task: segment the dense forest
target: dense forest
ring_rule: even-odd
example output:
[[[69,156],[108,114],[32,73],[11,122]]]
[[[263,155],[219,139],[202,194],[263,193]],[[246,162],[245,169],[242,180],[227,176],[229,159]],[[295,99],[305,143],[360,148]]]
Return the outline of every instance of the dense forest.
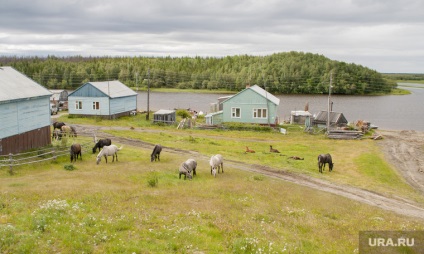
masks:
[[[234,91],[239,91],[249,84],[256,84],[265,88],[272,93],[287,94],[314,94],[327,93],[331,81],[332,87],[332,92],[336,94],[359,94],[388,93],[396,86],[395,82],[386,79],[379,73],[363,66],[332,60],[317,54],[298,52],[274,53],[268,56],[256,56],[242,55],[222,57],[181,57],[177,58],[169,57],[83,57],[79,56],[65,57],[50,56],[46,57],[0,57],[0,66],[11,66],[49,89],[74,89],[89,81],[95,81],[118,80],[130,87],[146,87],[147,83],[153,88],[206,89],[222,89]]]

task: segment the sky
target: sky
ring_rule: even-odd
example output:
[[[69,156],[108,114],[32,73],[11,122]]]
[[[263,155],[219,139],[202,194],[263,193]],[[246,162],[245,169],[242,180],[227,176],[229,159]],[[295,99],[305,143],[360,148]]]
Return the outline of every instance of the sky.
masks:
[[[331,59],[361,65],[382,73],[424,73],[424,1],[420,0],[253,0],[249,1],[233,0],[102,0],[0,0],[0,56],[80,56],[94,56],[213,57],[244,55],[262,56],[291,51],[308,52],[323,55]]]

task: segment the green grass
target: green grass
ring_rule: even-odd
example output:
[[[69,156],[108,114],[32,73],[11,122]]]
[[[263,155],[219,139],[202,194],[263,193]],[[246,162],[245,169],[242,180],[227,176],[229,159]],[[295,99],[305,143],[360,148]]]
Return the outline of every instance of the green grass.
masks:
[[[169,253],[180,253],[205,252],[210,253],[256,253],[260,250],[264,253],[353,253],[357,247],[358,232],[362,230],[424,230],[424,221],[407,218],[334,195],[263,176],[242,171],[229,167],[225,173],[213,178],[210,174],[207,161],[199,160],[198,175],[191,181],[178,179],[177,165],[186,158],[163,151],[160,162],[150,163],[149,158],[150,151],[126,145],[119,155],[119,162],[95,165],[95,154],[83,153],[83,160],[75,163],[78,170],[68,171],[62,167],[68,163],[68,158],[60,158],[54,163],[48,162],[32,167],[19,167],[13,177],[2,171],[0,177],[1,216],[0,221],[0,253],[18,253],[22,252],[43,253],[59,252],[64,253]],[[147,182],[154,177],[157,184],[153,189]]]
[[[150,150],[125,145],[119,153],[119,161],[105,164],[104,158],[98,166],[89,146],[83,149],[83,160],[72,164],[75,170],[65,170],[66,166],[70,165],[68,156],[60,157],[55,161],[17,167],[13,176],[9,175],[7,168],[0,168],[0,253],[7,253],[244,253],[357,253],[359,230],[424,230],[424,221],[388,212],[335,195],[272,178],[256,173],[252,173],[225,166],[225,173],[212,177],[207,159],[198,159],[197,176],[191,181],[178,178],[178,166],[192,155],[169,153],[166,147],[162,153],[160,162],[150,162]],[[276,132],[177,130],[173,127],[151,127],[142,116],[100,121],[102,126],[125,126],[119,130],[107,130],[111,134],[180,149],[195,151],[208,156],[217,153],[223,154],[224,158],[253,164],[264,165],[333,182],[351,185],[389,195],[399,195],[423,203],[422,197],[406,184],[391,166],[386,163],[375,141],[371,140],[352,141],[330,140],[320,135],[304,134],[300,128],[287,126],[288,134],[284,135]],[[330,152],[335,162],[334,172],[319,174],[316,163],[316,154]],[[92,124],[92,119],[61,117],[68,123],[81,123]],[[90,143],[91,138],[79,137],[68,141],[67,145],[73,142]],[[282,154],[269,154],[269,144],[279,150]],[[252,154],[245,154],[245,145],[257,152]],[[303,161],[289,160],[289,156],[304,157]],[[135,130],[125,129],[134,125]]]

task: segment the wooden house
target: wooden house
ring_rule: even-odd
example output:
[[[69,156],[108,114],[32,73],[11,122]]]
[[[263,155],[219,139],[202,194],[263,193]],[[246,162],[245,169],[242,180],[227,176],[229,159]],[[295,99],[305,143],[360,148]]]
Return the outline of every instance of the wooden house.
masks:
[[[137,93],[119,81],[115,81],[91,82],[86,83],[68,95],[68,110],[70,115],[99,116],[110,119],[130,114],[137,109]]]
[[[223,122],[238,122],[243,123],[266,124],[275,124],[277,120],[277,111],[280,100],[257,85],[249,87],[222,102],[223,108]]]
[[[51,144],[51,135],[50,100],[51,92],[31,79],[11,67],[0,67],[0,154],[5,155],[11,153],[15,154],[27,150],[45,146]]]
[[[332,112],[331,110],[329,120],[330,118],[330,125],[333,126],[342,126],[348,124],[348,122],[343,113],[336,112]],[[320,111],[319,113],[315,115],[313,122],[313,124],[318,126],[319,127],[326,127],[327,123],[328,115],[328,111]]]
[[[152,121],[155,123],[160,122],[164,123],[171,124],[175,123],[176,119],[176,111],[174,110],[166,110],[162,109],[160,110],[155,112],[153,115],[154,120]]]

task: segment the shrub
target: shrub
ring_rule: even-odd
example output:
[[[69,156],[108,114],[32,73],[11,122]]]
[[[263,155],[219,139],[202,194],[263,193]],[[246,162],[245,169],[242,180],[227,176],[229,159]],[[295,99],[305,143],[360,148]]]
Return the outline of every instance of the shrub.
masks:
[[[156,187],[158,184],[158,177],[156,172],[151,172],[148,177],[147,180],[148,186],[152,187]]]
[[[180,109],[176,111],[176,115],[177,115],[183,118],[187,118],[191,116],[189,112],[188,111],[183,109]]]
[[[76,167],[72,164],[68,164],[64,166],[64,169],[70,171],[72,171],[76,169]]]

